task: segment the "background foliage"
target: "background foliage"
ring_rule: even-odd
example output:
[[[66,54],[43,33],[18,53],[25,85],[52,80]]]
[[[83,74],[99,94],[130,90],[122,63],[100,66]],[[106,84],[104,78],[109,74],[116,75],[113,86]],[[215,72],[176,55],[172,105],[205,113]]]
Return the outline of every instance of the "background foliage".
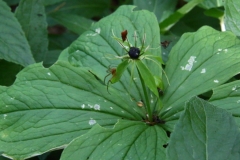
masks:
[[[240,115],[239,107],[240,101],[239,90],[240,54],[239,42],[240,29],[239,19],[240,2],[232,0],[148,0],[95,0],[91,1],[85,0],[0,0],[0,129],[0,150],[2,155],[1,159],[13,158],[18,159],[38,159],[42,160],[55,159],[79,159],[79,155],[84,159],[146,159],[240,159],[239,137]],[[143,60],[153,74],[163,77],[164,88],[161,102],[157,101],[157,96],[150,96],[151,104],[151,109],[156,111],[155,115],[160,121],[158,125],[148,126],[144,118],[146,114],[144,108],[138,106],[143,98],[140,81],[129,67],[119,82],[109,86],[109,93],[102,81],[106,75],[109,66],[116,66],[122,61],[114,57],[127,54],[116,41],[113,37],[113,32],[119,39],[121,31],[126,29],[130,32],[128,36],[130,43],[134,42],[134,31],[138,35],[137,44],[142,45],[143,35],[146,34],[146,44],[153,48],[149,51],[156,56],[162,56],[165,63],[163,67],[170,82],[169,86],[166,78],[153,63]],[[169,42],[165,47],[161,42]],[[129,83],[131,78],[136,79]],[[162,106],[161,110],[155,107]]]

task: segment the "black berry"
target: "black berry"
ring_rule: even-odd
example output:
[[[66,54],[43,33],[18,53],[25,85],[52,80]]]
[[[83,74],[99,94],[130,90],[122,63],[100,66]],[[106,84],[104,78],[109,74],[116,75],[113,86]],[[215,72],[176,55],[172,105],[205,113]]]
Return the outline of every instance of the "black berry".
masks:
[[[130,58],[134,59],[138,59],[140,55],[140,49],[135,47],[130,47],[130,49],[128,53],[130,57]]]

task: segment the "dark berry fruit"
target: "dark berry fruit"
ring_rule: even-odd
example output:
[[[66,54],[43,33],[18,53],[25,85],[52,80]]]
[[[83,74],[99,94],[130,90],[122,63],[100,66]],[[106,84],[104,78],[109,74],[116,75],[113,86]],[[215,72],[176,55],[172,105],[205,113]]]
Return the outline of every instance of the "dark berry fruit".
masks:
[[[128,51],[129,57],[130,55],[130,58],[134,59],[138,59],[140,55],[140,49],[135,47],[130,47],[130,50]]]

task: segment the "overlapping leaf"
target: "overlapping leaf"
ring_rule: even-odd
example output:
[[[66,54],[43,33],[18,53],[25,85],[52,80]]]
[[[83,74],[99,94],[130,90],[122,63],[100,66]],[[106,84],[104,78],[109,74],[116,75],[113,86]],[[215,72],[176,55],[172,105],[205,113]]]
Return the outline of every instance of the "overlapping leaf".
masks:
[[[238,36],[240,36],[240,1],[232,0],[226,0],[225,5],[225,13],[224,20],[226,27],[226,29],[231,31],[237,35]]]
[[[33,56],[36,62],[40,62],[43,61],[48,51],[48,45],[47,30],[47,26],[45,10],[43,3],[43,0],[34,0],[30,1],[26,0],[21,0],[15,14],[23,29],[25,33],[26,38],[27,38],[30,45]]]
[[[60,12],[64,13],[77,14],[77,15],[89,18],[96,17],[102,17],[107,15],[110,14],[110,1],[108,0],[90,0],[92,1],[86,0],[70,0],[72,1],[66,0],[52,0],[49,2],[45,2],[46,5],[50,5],[52,6],[47,6],[47,10],[53,13],[60,13]],[[56,5],[52,5],[50,4],[54,4]],[[44,0],[46,1],[48,0]],[[57,3],[58,2],[60,3]]]
[[[94,126],[88,133],[76,139],[64,150],[61,160],[65,160],[72,159],[70,160],[87,159],[91,160],[100,159],[108,160],[115,159],[139,159],[137,160],[146,159],[165,159],[166,157],[165,148],[162,146],[167,143],[168,138],[164,130],[158,126],[154,126],[150,127],[140,122],[119,121],[113,129],[108,129],[101,127],[98,125]]]
[[[204,27],[193,33],[188,33],[183,35],[176,45],[172,48],[169,59],[166,66],[166,70],[165,70],[171,84],[166,88],[164,95],[163,102],[164,107],[160,115],[170,123],[171,120],[177,119],[179,114],[184,108],[184,104],[187,100],[193,96],[198,95],[207,91],[225,82],[229,79],[234,75],[240,72],[240,46],[239,48],[240,41],[232,33],[228,32],[220,32],[213,29],[209,27]]]
[[[177,0],[167,0],[169,1],[161,0],[154,0],[144,1],[134,0],[133,3],[135,5],[140,9],[145,9],[150,11],[154,13],[156,16],[158,20],[158,22],[160,22],[167,18],[171,13],[173,13],[177,3]]]
[[[121,36],[121,32],[128,29],[128,38],[130,43],[134,46],[134,31],[137,35],[137,47],[141,48],[142,45],[146,46],[150,46],[148,51],[155,55],[160,56],[160,44],[159,29],[157,20],[153,13],[144,10],[140,11],[133,11],[134,6],[122,6],[115,12],[92,26],[90,30],[82,34],[69,48],[70,62],[76,65],[87,67],[90,67],[102,80],[107,75],[106,71],[110,67],[117,67],[122,61],[119,57],[127,54],[126,52],[118,43],[113,37],[114,35],[120,38]],[[121,78],[121,82],[110,86],[110,87],[114,87],[125,92],[129,92],[132,97],[138,101],[142,99],[141,93],[141,88],[139,84],[140,80],[136,75],[132,74],[130,67]],[[151,71],[155,75],[161,76],[161,71],[159,68],[159,66],[154,63],[150,63],[150,61],[146,59],[146,63]],[[146,35],[145,44],[143,44],[143,39],[145,33]],[[131,83],[131,78],[134,78],[134,83]]]
[[[5,155],[16,158],[25,158],[44,153],[55,148],[61,148],[77,137],[85,133],[96,123],[106,127],[114,125],[118,119],[130,119],[141,120],[141,112],[138,108],[136,103],[130,99],[125,93],[120,93],[110,88],[111,96],[107,91],[105,86],[95,80],[94,76],[86,70],[71,66],[68,62],[58,62],[48,69],[39,64],[32,65],[21,71],[15,83],[10,87],[0,87],[0,107],[1,111],[0,120],[0,150]]]
[[[237,123],[240,127],[240,92],[239,94],[240,81],[234,81],[236,82],[229,83],[218,87],[213,89],[213,94],[210,100],[209,101],[214,105],[223,109],[225,109],[229,112],[234,116]]]
[[[212,105],[205,101],[198,98],[193,98],[187,103],[185,112],[183,113],[175,127],[174,131],[171,135],[167,149],[167,155],[169,160],[192,159],[204,160],[208,159],[215,160],[238,160],[240,157],[240,135],[238,127],[235,122],[231,114],[222,109],[216,107]]]
[[[35,62],[32,56],[29,45],[19,23],[10,10],[10,9],[6,4],[5,2],[1,1],[0,2],[0,22],[1,20],[0,27],[0,59],[4,59],[11,62],[19,64],[23,66],[26,66]]]
[[[56,21],[70,30],[80,35],[81,34],[85,31],[89,29],[90,27],[90,26],[95,22],[91,20],[77,15],[76,14],[62,13],[58,13],[56,14],[52,14],[49,16],[53,17]]]

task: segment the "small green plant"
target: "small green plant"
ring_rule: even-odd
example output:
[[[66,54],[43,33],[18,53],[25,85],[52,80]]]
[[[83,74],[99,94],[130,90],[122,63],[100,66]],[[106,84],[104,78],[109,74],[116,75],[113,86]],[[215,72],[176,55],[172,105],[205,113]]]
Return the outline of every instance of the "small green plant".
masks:
[[[145,2],[133,1],[138,7],[130,5],[122,5],[114,12],[91,25],[92,21],[77,16],[77,11],[73,10],[74,14],[60,12],[68,8],[71,3],[76,6],[75,2],[66,2],[56,5],[54,9],[49,12],[48,16],[63,24],[70,30],[78,34],[78,38],[63,48],[56,47],[56,42],[50,35],[47,39],[46,26],[46,14],[42,1],[29,2],[21,0],[14,16],[5,2],[0,1],[0,21],[5,22],[0,24],[0,57],[4,60],[18,64],[24,67],[18,74],[13,84],[9,86],[0,85],[0,149],[2,156],[14,159],[25,159],[40,155],[58,149],[63,149],[60,160],[91,159],[167,159],[171,160],[178,159],[239,159],[240,151],[239,127],[240,101],[240,82],[237,75],[240,71],[240,53],[239,26],[236,22],[240,15],[231,8],[240,9],[240,3],[232,0],[219,3],[197,0],[192,0],[172,14],[168,11],[168,17],[144,10],[137,10],[142,6],[153,5],[153,1]],[[185,22],[183,16],[197,5],[203,7],[206,14],[219,19],[222,25],[224,13],[226,27],[229,31],[220,31],[209,26],[202,26],[192,32],[180,33],[174,26],[181,27],[181,22]],[[90,25],[84,29],[74,26],[80,19]],[[162,10],[171,3],[178,2],[173,0],[158,6]],[[34,18],[24,17],[28,8]],[[56,63],[50,55],[50,51],[55,53]],[[46,47],[48,42],[41,40],[45,38],[50,41],[50,47]],[[219,5],[224,6],[225,10],[219,10]],[[48,1],[45,6],[57,2]],[[0,60],[1,64],[11,65]],[[13,68],[22,69],[14,64]],[[92,10],[91,14],[100,14]],[[42,38],[34,39],[34,35]],[[172,38],[179,34],[179,38]],[[43,156],[38,158],[47,159]]]

